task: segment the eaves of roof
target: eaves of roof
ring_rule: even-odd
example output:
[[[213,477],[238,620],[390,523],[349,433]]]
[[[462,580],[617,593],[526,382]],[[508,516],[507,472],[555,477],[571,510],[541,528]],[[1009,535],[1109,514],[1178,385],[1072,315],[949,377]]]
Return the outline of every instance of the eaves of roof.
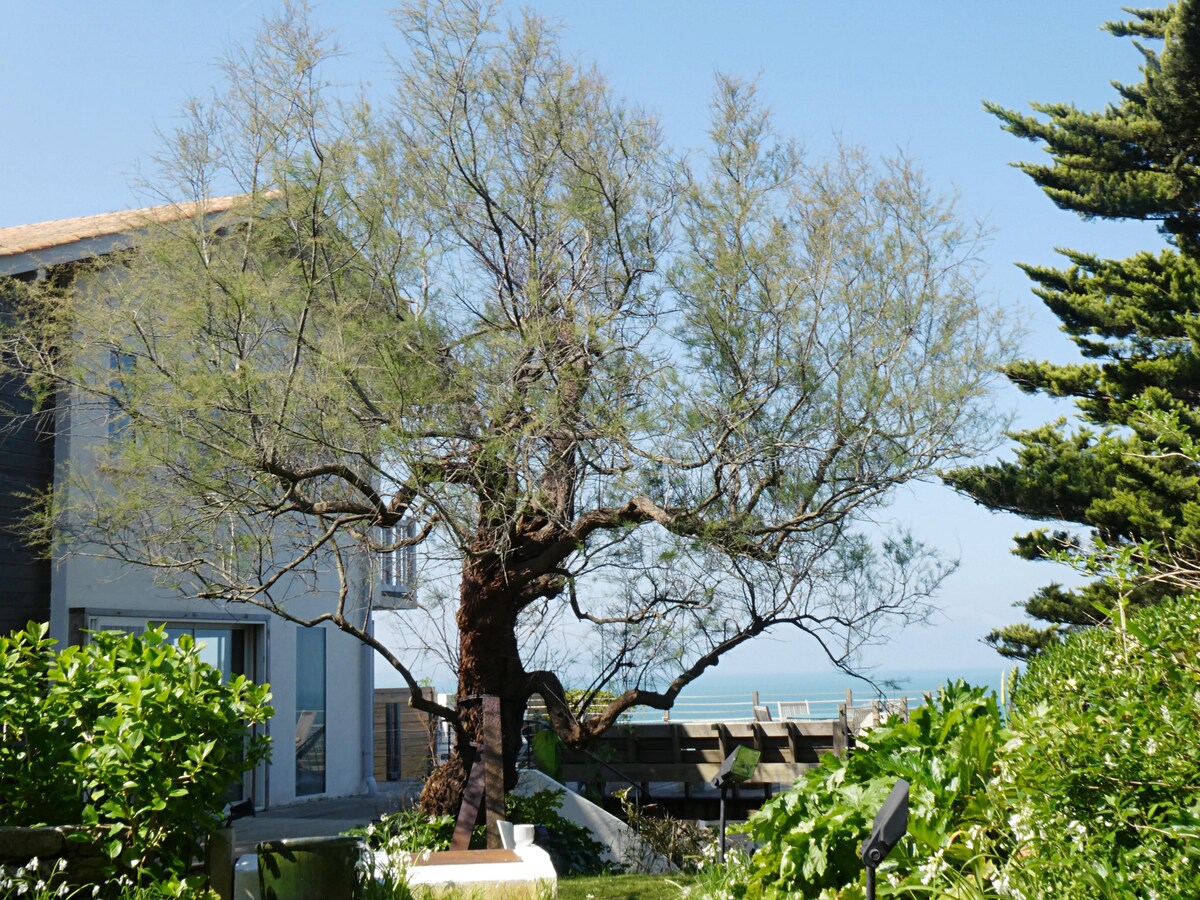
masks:
[[[139,236],[148,226],[173,222],[199,215],[209,215],[227,212],[243,197],[227,196],[192,202],[173,204],[9,227],[0,229],[0,275],[16,275],[55,265],[78,261],[134,246]]]

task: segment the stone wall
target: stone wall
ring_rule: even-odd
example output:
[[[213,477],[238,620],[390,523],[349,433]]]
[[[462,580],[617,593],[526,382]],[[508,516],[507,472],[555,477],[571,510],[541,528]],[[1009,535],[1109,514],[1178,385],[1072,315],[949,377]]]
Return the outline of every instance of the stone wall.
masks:
[[[36,827],[0,826],[0,865],[7,867],[24,866],[35,857],[39,862],[41,870],[47,873],[53,869],[58,860],[65,860],[67,881],[77,885],[95,884],[103,881],[105,865],[108,861],[104,856],[94,832],[80,826]]]

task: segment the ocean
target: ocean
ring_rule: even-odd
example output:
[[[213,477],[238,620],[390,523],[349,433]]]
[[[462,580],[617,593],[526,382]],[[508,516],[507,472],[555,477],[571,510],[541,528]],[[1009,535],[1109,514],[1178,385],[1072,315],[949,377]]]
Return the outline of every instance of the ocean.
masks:
[[[920,702],[923,696],[951,680],[961,679],[975,686],[988,687],[1000,695],[1002,683],[1010,669],[999,662],[995,667],[971,669],[946,669],[874,670],[869,676],[878,688],[838,671],[787,673],[723,673],[718,670],[710,670],[682,691],[669,715],[671,721],[747,721],[753,719],[753,705],[765,706],[776,719],[784,718],[781,712],[792,712],[791,718],[826,719],[836,717],[839,704],[846,702],[846,691],[851,690],[853,705],[864,705],[881,697],[892,702],[906,696],[911,706]],[[660,711],[641,709],[629,714],[630,721],[659,721],[664,717]],[[808,702],[808,715],[796,715],[796,706],[780,711],[779,704],[792,704]]]
[[[836,670],[800,672],[725,672],[718,668],[710,670],[683,690],[669,714],[671,721],[751,721],[754,716],[753,705],[766,706],[775,720],[784,718],[779,703],[808,702],[808,716],[796,714],[795,707],[790,708],[788,718],[830,719],[837,716],[838,705],[846,702],[846,690],[852,691],[852,704],[860,706],[882,698],[893,702],[905,696],[911,705],[919,703],[924,694],[934,692],[947,681],[961,679],[972,685],[989,688],[1001,697],[1001,687],[1012,667],[998,658],[996,666],[971,668],[877,669],[868,674],[878,688]],[[663,712],[639,707],[626,715],[625,722],[663,721]],[[403,685],[390,669],[380,672],[377,668],[377,687],[399,687]],[[447,681],[438,684],[438,690],[447,690]]]

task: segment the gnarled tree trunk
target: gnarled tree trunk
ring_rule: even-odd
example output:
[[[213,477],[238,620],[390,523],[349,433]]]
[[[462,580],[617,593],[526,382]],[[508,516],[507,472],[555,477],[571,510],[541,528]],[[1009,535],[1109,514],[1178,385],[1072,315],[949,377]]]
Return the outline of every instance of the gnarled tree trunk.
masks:
[[[528,697],[528,679],[522,665],[517,642],[517,618],[520,608],[519,588],[494,557],[470,558],[464,562],[459,609],[456,617],[459,633],[459,673],[456,699],[459,716],[457,745],[452,751],[450,760],[431,775],[421,794],[421,806],[431,814],[457,814],[472,761],[471,742],[483,746],[484,739],[481,697],[494,694],[500,701],[503,773],[505,793],[515,787],[522,728]]]

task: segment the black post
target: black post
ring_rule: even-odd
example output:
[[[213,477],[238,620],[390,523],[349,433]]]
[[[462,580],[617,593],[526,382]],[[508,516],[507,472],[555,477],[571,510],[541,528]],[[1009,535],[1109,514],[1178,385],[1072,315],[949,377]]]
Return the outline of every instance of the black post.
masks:
[[[871,834],[861,847],[860,854],[866,868],[866,900],[875,900],[876,868],[887,856],[907,831],[909,784],[903,779],[899,779],[875,817]]]
[[[720,843],[719,862],[724,865],[726,858],[726,798],[728,789],[727,784],[723,782],[720,789],[719,826],[720,824]]]
[[[746,781],[752,776],[761,756],[761,750],[738,746],[725,758],[711,783],[720,789],[720,862],[724,864],[726,856],[726,804],[727,792],[730,785]],[[722,731],[722,745],[724,746],[726,732]],[[724,729],[723,725],[713,726],[718,729]]]

